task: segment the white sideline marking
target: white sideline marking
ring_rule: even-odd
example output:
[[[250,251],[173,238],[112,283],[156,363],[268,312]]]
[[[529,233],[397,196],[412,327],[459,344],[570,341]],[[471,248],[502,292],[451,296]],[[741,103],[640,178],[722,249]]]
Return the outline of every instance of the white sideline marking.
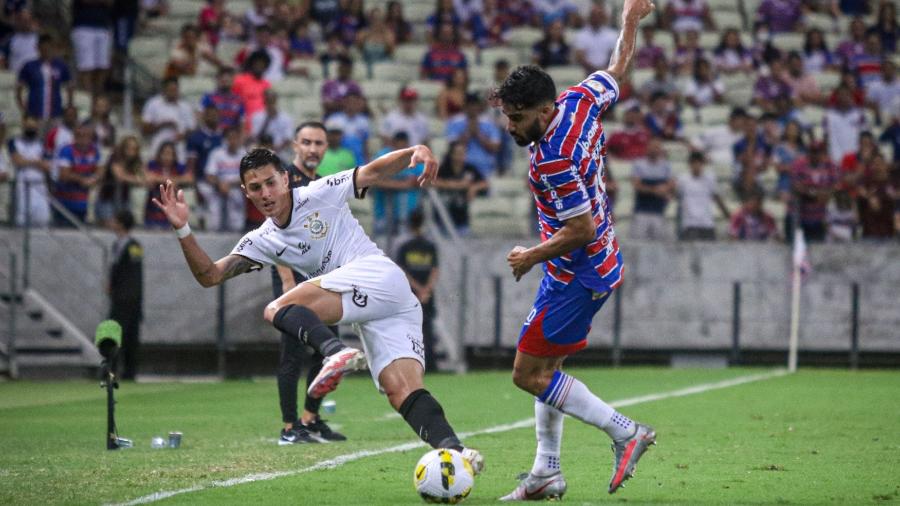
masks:
[[[426,445],[421,441],[407,443],[379,449],[360,451],[342,455],[300,469],[276,472],[258,473],[230,479],[213,481],[205,485],[197,485],[177,490],[157,492],[137,498],[127,502],[114,504],[109,506],[131,506],[151,503],[174,496],[212,488],[220,488],[302,474],[319,470],[339,467],[347,463],[369,457],[411,450]],[[707,383],[675,390],[614,401],[609,404],[614,407],[619,408],[673,398],[682,397],[788,375],[788,370],[779,369],[765,373],[743,376],[717,382]],[[533,427],[534,419],[530,418],[511,423],[498,425],[475,431],[459,433],[460,438],[464,439],[470,437],[487,434],[498,433],[523,428]]]

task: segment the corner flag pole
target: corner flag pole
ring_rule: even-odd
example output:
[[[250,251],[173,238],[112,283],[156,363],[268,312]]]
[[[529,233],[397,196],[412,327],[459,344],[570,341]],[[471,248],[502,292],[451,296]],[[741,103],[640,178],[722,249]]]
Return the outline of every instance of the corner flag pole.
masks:
[[[790,332],[788,360],[788,369],[791,373],[796,372],[797,367],[799,332],[800,300],[802,274],[805,267],[808,268],[807,251],[805,240],[802,229],[797,225],[794,234],[794,238],[792,270],[791,309]]]

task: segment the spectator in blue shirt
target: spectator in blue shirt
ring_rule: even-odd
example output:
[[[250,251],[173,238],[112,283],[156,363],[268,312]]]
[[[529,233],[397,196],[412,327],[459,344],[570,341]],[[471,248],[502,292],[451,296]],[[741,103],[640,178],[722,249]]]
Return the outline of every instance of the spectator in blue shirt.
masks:
[[[210,152],[221,145],[223,141],[219,110],[214,104],[209,104],[203,107],[202,120],[198,128],[190,133],[186,139],[187,165],[188,172],[193,173],[196,182],[205,181],[205,169]]]
[[[73,88],[69,69],[61,59],[54,57],[54,46],[52,38],[48,35],[43,35],[39,38],[38,47],[39,58],[26,63],[19,72],[16,90],[16,99],[23,116],[32,116],[45,121],[60,117],[63,111],[62,88],[66,90],[66,106],[72,105],[73,96]],[[28,89],[27,102],[24,96],[25,87]]]
[[[501,133],[494,122],[483,116],[485,104],[480,95],[476,93],[468,93],[466,97],[463,113],[451,119],[447,125],[446,131],[447,141],[452,142],[459,141],[466,145],[466,162],[476,168],[484,179],[488,179],[495,170],[497,165],[497,154],[501,146]]]

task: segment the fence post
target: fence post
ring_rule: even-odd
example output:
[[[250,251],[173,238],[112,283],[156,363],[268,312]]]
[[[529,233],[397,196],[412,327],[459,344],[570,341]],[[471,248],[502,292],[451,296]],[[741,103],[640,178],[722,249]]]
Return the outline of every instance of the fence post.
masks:
[[[858,369],[859,363],[859,283],[854,281],[851,288],[851,339],[850,362],[850,367],[854,370]]]
[[[16,253],[10,253],[9,264],[10,281],[9,282],[9,306],[7,354],[8,364],[8,374],[11,379],[16,379],[18,375],[16,345],[16,306],[18,298],[17,287],[18,267]]]
[[[29,288],[30,284],[30,261],[31,217],[31,182],[25,182],[25,217],[24,226],[23,249],[23,292]]]
[[[613,314],[614,319],[613,324],[613,339],[612,358],[613,366],[617,367],[621,365],[622,356],[621,343],[621,332],[622,310],[621,303],[622,293],[624,285],[613,291],[613,295],[614,299]]]
[[[217,318],[217,366],[218,376],[223,380],[226,375],[226,312],[225,308],[226,302],[226,293],[225,284],[223,283],[218,285]]]
[[[733,284],[732,328],[732,345],[730,357],[731,364],[735,365],[740,363],[740,341],[741,319],[741,282],[736,280]]]
[[[465,253],[460,257],[461,264],[459,282],[459,291],[460,297],[458,311],[458,330],[457,343],[460,360],[465,362],[465,348],[464,341],[467,330],[466,325],[468,317],[468,294],[467,290],[469,269],[468,264],[469,257]]]

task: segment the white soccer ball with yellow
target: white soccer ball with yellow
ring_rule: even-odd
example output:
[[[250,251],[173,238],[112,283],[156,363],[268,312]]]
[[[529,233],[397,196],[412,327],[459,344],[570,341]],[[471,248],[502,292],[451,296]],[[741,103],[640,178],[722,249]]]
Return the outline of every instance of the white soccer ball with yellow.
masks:
[[[474,473],[470,463],[457,450],[447,449],[435,449],[425,454],[417,463],[414,474],[414,484],[417,491],[426,502],[435,503],[455,504],[460,502],[468,496],[474,483]]]

